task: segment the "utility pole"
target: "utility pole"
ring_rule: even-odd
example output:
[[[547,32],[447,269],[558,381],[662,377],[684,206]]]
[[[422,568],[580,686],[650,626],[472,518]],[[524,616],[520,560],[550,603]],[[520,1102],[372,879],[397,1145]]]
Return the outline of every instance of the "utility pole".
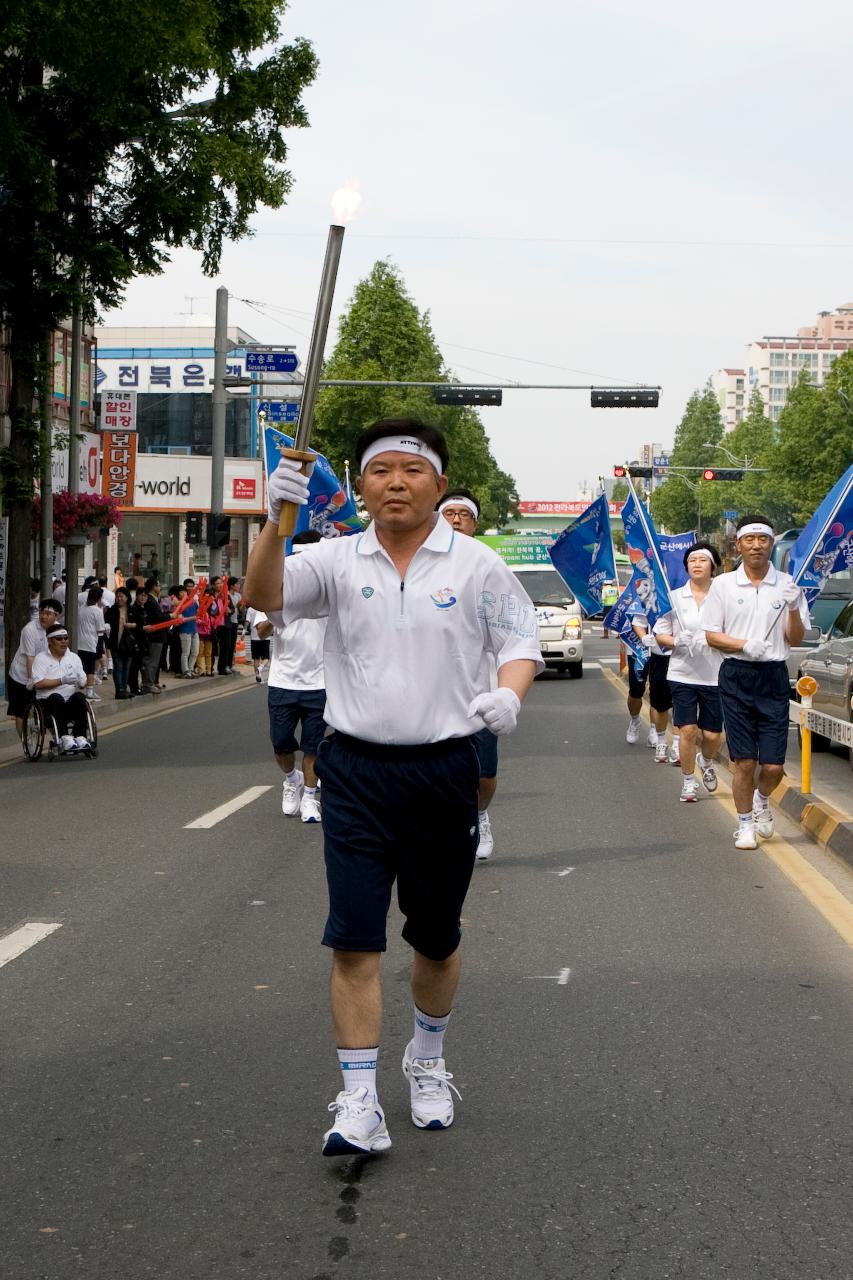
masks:
[[[52,419],[53,365],[53,335],[51,331],[43,348],[44,357],[42,370],[40,399],[41,422],[41,439],[40,443],[41,461],[40,483],[41,515],[39,537],[41,592],[42,598],[48,598],[52,595],[53,577],[53,498],[52,475]]]
[[[82,309],[80,297],[77,296],[73,305],[72,321],[69,435],[68,448],[68,493],[78,497],[80,489],[79,447],[81,420],[80,402],[81,398],[82,325]],[[70,633],[75,646],[80,643],[77,631],[80,549],[70,538],[66,548],[66,590],[64,622]]]
[[[227,394],[225,382],[227,359],[228,291],[222,286],[217,289],[216,296],[213,384],[212,399],[212,438],[211,503],[208,527],[210,532],[224,512],[224,467]],[[209,574],[210,578],[222,572],[222,548],[209,546]]]

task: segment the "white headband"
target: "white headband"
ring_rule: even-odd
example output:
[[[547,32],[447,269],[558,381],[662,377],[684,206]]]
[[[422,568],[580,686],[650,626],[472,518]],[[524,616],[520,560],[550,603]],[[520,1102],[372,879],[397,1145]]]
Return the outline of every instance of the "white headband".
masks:
[[[773,538],[775,535],[772,527],[762,522],[754,522],[738,528],[736,536],[738,539],[742,536],[748,534],[762,534]]]
[[[448,507],[459,506],[466,508],[471,514],[476,521],[480,517],[475,503],[466,497],[462,496],[454,496],[444,500],[439,506],[438,509],[439,514],[443,514]]]
[[[714,566],[716,563],[713,556],[706,548],[698,548],[694,550],[692,549],[688,550],[687,559],[689,561],[691,557],[698,554],[699,555],[708,558]]]
[[[361,459],[360,468],[362,475],[371,461],[380,454],[387,452],[402,452],[421,457],[428,461],[439,475],[443,474],[442,464],[438,454],[419,438],[412,436],[387,436],[372,442],[365,450]]]

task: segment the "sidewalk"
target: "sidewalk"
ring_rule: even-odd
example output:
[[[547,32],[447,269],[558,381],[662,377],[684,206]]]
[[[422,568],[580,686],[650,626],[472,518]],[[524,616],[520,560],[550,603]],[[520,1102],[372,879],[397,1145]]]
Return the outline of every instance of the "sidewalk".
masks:
[[[97,686],[103,700],[93,705],[99,729],[143,719],[161,712],[255,686],[254,674],[251,662],[235,666],[235,674],[230,676],[201,677],[194,680],[177,679],[161,671],[161,681],[166,686],[162,694],[140,696],[128,701],[114,699],[112,680]],[[0,721],[0,764],[24,756],[16,731],[14,720],[3,715]]]
[[[853,868],[853,772],[846,761],[832,753],[814,753],[812,759],[812,785],[818,788],[818,793],[801,794],[800,750],[795,725],[790,725],[788,748],[784,779],[772,794],[773,802],[815,840]],[[604,676],[623,693],[627,683],[627,677],[602,665]],[[724,738],[720,753],[720,760],[729,772],[731,767]]]

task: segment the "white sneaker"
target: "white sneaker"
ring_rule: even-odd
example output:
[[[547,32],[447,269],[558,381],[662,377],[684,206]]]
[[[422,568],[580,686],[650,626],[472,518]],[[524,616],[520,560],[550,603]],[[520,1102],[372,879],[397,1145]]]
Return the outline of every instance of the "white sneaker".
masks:
[[[478,814],[479,828],[479,842],[475,856],[477,861],[483,861],[488,859],[491,855],[494,848],[494,844],[488,812],[482,811]]]
[[[64,753],[72,752],[76,750],[75,738],[68,734],[60,736],[59,743],[60,750]]]
[[[76,749],[86,751],[90,749],[90,744],[84,736],[78,736],[74,738],[74,745]]]
[[[282,801],[282,813],[286,816],[294,816],[300,813],[300,808],[304,787],[304,777],[301,771],[296,770],[297,782],[292,784],[285,778],[283,782]]]
[[[316,796],[311,796],[303,795],[300,804],[300,815],[302,823],[321,823],[321,812],[319,803]]]
[[[335,1123],[325,1134],[322,1151],[323,1156],[377,1153],[388,1150],[391,1145],[383,1110],[364,1086],[347,1091],[341,1091],[327,1110],[335,1112]]]
[[[701,767],[701,777],[703,785],[708,792],[712,793],[716,791],[718,786],[718,780],[713,762],[709,762]]]
[[[668,761],[671,766],[680,766],[681,762],[679,748],[673,744],[669,750]]]
[[[635,720],[631,718],[626,734],[626,741],[630,744],[634,744],[638,741],[639,735],[640,723],[639,719]]]
[[[646,745],[652,748],[656,748],[658,741],[657,731],[654,725],[650,725],[646,740]]]
[[[774,832],[774,821],[772,812],[769,806],[764,806],[754,805],[752,813],[753,819],[758,835],[764,838],[769,838],[773,836]]]
[[[667,764],[668,748],[665,740],[656,742],[654,759],[656,763]]]
[[[734,833],[735,848],[753,850],[758,848],[758,842],[756,828],[754,823],[748,823],[741,825]]]
[[[689,803],[698,801],[698,792],[696,782],[694,778],[684,778],[683,780],[679,798],[681,802]]]
[[[409,1056],[413,1041],[405,1049],[402,1064],[403,1074],[410,1082],[412,1120],[416,1127],[424,1129],[447,1129],[454,1121],[454,1107],[451,1089],[461,1099],[458,1089],[450,1083],[453,1077],[446,1070],[444,1058],[428,1059],[414,1059]]]

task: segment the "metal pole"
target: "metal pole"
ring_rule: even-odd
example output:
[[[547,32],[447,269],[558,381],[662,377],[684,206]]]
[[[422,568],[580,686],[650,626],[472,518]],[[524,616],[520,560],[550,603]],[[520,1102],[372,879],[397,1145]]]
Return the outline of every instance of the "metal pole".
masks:
[[[52,403],[53,381],[53,335],[51,331],[43,348],[44,356],[40,391],[41,441],[41,469],[40,480],[41,514],[39,537],[41,590],[42,599],[52,596],[53,574],[53,499],[52,476]]]
[[[212,394],[211,503],[209,520],[211,525],[224,513],[224,466],[227,393],[224,381],[227,367],[228,290],[220,285],[216,293],[213,390]],[[209,547],[209,577],[220,575],[222,570],[222,548]]]
[[[79,466],[81,415],[80,403],[82,348],[82,308],[79,295],[75,300],[72,312],[72,327],[68,466],[68,493],[79,496],[80,486],[80,471]],[[69,544],[66,548],[66,592],[64,622],[71,635],[71,643],[76,646],[79,640],[77,632],[80,548]]]
[[[312,429],[314,408],[322,366],[328,327],[345,227],[332,224],[329,228],[324,264],[303,384],[303,389],[297,430],[294,441],[294,448],[299,451],[307,449]]]

